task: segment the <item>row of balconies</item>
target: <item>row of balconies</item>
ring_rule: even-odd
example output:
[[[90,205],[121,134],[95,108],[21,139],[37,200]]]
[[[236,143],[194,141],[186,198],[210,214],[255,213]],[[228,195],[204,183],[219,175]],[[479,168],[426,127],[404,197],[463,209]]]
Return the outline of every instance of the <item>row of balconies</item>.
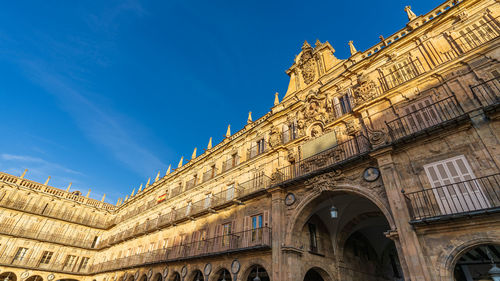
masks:
[[[138,254],[130,256],[95,264],[91,267],[91,272],[96,273],[117,270],[121,270],[134,267],[159,263],[178,261],[182,260],[212,256],[242,251],[262,249],[267,249],[271,247],[271,228],[264,227],[205,239],[200,239],[182,244]]]
[[[90,273],[91,267],[87,265],[84,267],[77,263],[68,264],[67,262],[63,262],[65,263],[51,261],[47,263],[42,263],[41,259],[21,257],[17,256],[0,256],[0,265],[8,266],[17,267],[25,269],[44,270],[55,272],[59,272],[66,273],[82,275]]]
[[[260,173],[259,175],[248,181],[231,186],[224,190],[200,200],[193,202],[186,206],[173,210],[170,212],[159,216],[137,225],[133,228],[124,230],[103,240],[98,244],[99,248],[110,246],[119,243],[128,239],[142,235],[184,221],[196,218],[196,217],[219,210],[233,204],[239,204],[247,198],[257,194],[261,191],[264,191],[270,184],[270,178]]]

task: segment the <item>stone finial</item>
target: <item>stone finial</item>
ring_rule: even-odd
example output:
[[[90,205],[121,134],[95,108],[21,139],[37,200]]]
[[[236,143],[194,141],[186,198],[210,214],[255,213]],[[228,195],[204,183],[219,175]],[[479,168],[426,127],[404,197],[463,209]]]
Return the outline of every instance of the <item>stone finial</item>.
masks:
[[[183,163],[183,156],[182,156],[179,162],[177,167],[179,168],[182,167]]]
[[[134,196],[135,192],[135,188],[134,188],[130,196],[130,197]],[[142,188],[142,185],[141,186]]]
[[[353,43],[353,41],[349,41],[348,44],[349,44],[351,56],[358,52],[354,46]]]
[[[24,178],[28,170],[29,169],[25,169],[21,176],[20,177],[21,179]]]
[[[66,192],[69,192],[72,185],[72,182],[70,182],[66,190]]]
[[[308,40],[305,40],[302,47],[302,50],[307,49],[313,48],[311,46],[307,41]]]
[[[143,185],[142,182],[138,190],[137,194],[139,194],[142,190]]]
[[[166,172],[166,175],[170,174],[171,170],[171,164],[170,164]]]
[[[209,142],[207,146],[207,150],[211,149],[212,147],[212,137],[210,137]]]
[[[124,200],[125,201],[127,201],[129,197],[129,195],[127,195]]]
[[[155,178],[155,182],[159,180],[160,175],[160,171],[158,171],[157,176]]]
[[[101,198],[101,202],[104,202],[106,195],[104,192],[102,199]]]
[[[49,175],[47,179],[44,184],[44,185],[48,185],[49,181],[51,177]]]
[[[191,159],[195,159],[197,156],[197,148],[195,147],[191,157]]]
[[[277,91],[275,94],[274,102],[274,106],[276,106],[280,103],[279,100],[279,94]]]
[[[86,198],[90,198],[89,197],[91,190],[90,188],[87,193]]]
[[[417,17],[415,13],[411,10],[411,5],[410,7],[409,5],[404,8],[404,11],[406,11],[409,21],[411,21]]]
[[[253,122],[252,117],[252,113],[253,112],[249,111],[247,120],[247,124],[249,124]]]
[[[149,186],[151,181],[151,177],[149,177],[147,182],[145,188]]]
[[[227,130],[225,136],[227,138],[229,138],[231,136],[230,123],[227,128]]]
[[[121,198],[118,198],[116,205],[117,207],[120,203]]]

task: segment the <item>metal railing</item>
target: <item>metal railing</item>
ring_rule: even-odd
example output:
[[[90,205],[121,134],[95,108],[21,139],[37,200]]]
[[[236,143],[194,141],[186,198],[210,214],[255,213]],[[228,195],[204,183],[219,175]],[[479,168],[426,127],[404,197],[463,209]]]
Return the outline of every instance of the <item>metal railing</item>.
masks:
[[[90,273],[90,269],[91,267],[87,265],[83,269],[80,265],[80,262],[69,264],[59,262],[55,262],[53,259],[47,263],[41,263],[41,258],[25,257],[20,259],[15,256],[0,256],[0,264],[4,266],[9,266],[34,269],[43,269],[52,271],[57,272],[61,272],[75,274],[86,274]]]
[[[455,43],[461,53],[464,53],[482,45],[498,37],[499,33],[499,29],[497,21],[497,18],[486,21],[483,19],[471,25],[466,27],[458,32],[459,36],[452,38],[454,43]]]
[[[235,155],[237,156],[232,157],[228,159],[222,163],[222,172],[226,172],[231,169],[235,167],[239,164],[239,156]]]
[[[440,125],[466,115],[464,111],[454,96],[450,96],[443,99],[425,106],[420,107],[416,110],[386,123],[388,130],[393,142],[406,137],[410,137],[426,130]]]
[[[17,237],[22,238],[36,239],[37,240],[70,246],[72,246],[91,249],[94,243],[93,238],[91,239],[80,239],[76,237],[70,237],[66,235],[39,231],[39,230],[22,227],[14,227],[8,224],[0,224],[0,233]]]
[[[189,190],[196,186],[197,182],[197,177],[195,177],[187,181],[186,182],[185,187],[185,191]]]
[[[481,106],[486,107],[496,105],[500,103],[500,77],[496,77],[476,85],[470,87],[474,98]]]
[[[409,207],[411,218],[413,222],[426,221],[432,219],[437,219],[445,217],[452,217],[462,215],[471,215],[494,210],[500,211],[500,173],[488,176],[468,180],[414,192],[404,193],[405,198]]]
[[[101,263],[95,264],[91,267],[91,271],[95,273],[127,268],[157,263],[183,260],[202,257],[217,255],[228,253],[256,249],[265,249],[271,247],[271,229],[267,227],[249,230],[240,232],[203,239],[152,251]]]
[[[202,178],[203,182],[205,182],[213,178],[217,175],[217,171],[213,166],[212,168],[205,172],[203,174]]]
[[[363,135],[361,134],[349,140],[339,143],[333,147],[290,165],[277,170],[275,176],[274,183],[278,183],[282,182],[303,176],[312,172],[326,168],[354,158],[371,150],[371,146],[369,140]]]
[[[30,203],[28,203],[24,200],[12,200],[8,198],[0,201],[0,206],[25,212],[44,216],[58,219],[79,224],[88,226],[93,227],[104,229],[110,226],[114,223],[114,219],[100,219],[95,216],[89,216],[85,217],[81,216],[78,212],[63,211],[53,208],[46,210],[44,206]]]
[[[382,86],[384,91],[387,91],[400,85],[424,73],[425,71],[419,58],[412,58],[414,59],[409,59],[396,63],[390,68],[388,72],[383,75],[380,79],[380,83]]]

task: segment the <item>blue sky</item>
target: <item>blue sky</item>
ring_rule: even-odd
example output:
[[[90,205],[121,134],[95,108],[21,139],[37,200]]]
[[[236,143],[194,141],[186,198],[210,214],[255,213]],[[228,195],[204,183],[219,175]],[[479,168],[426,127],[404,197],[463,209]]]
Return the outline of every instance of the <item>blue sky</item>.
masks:
[[[353,40],[357,50],[365,50],[379,41],[379,35],[388,36],[403,27],[407,22],[404,6],[410,4],[417,15],[424,14],[442,2],[440,1],[320,1],[129,1],[8,1],[3,3],[0,15],[0,171],[20,175],[25,168],[29,169],[26,178],[41,182],[51,175],[50,185],[63,188],[73,181],[72,190],[81,190],[84,194],[91,187],[91,197],[99,199],[107,192],[107,201],[114,203],[118,197],[124,196],[161,170],[163,176],[169,164],[176,166],[181,156],[190,157],[195,146],[199,151],[207,145],[209,137],[214,137],[214,143],[220,142],[229,123],[234,133],[245,125],[248,111],[253,111],[254,120],[266,113],[272,106],[276,90],[283,97],[288,85],[288,77],[284,71],[290,67],[304,40],[314,43],[318,39],[323,42],[328,40],[336,50],[335,55],[342,60],[349,56],[348,40]]]

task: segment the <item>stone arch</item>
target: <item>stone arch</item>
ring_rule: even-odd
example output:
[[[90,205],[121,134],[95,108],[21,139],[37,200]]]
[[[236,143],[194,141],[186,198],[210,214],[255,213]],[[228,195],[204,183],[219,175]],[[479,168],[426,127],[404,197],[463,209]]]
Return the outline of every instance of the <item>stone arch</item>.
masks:
[[[324,281],[333,281],[333,279],[329,273],[323,269],[319,267],[313,267],[311,268],[305,272],[303,277],[304,278],[300,279],[306,281],[306,277],[307,277],[309,273],[314,272],[320,276],[323,280]]]
[[[0,274],[0,280],[17,281],[18,279],[15,273],[14,272],[6,271],[8,272],[4,272]]]
[[[490,238],[485,237],[481,238],[477,238],[472,240],[469,240],[455,247],[450,251],[444,252],[440,255],[438,259],[439,275],[441,281],[453,281],[453,271],[456,264],[459,258],[464,254],[470,250],[478,246],[485,244],[495,244],[500,245],[500,239],[496,238]]]
[[[154,274],[151,281],[163,281],[163,278],[162,273],[158,272],[159,273]]]
[[[198,268],[194,268],[186,277],[184,281],[193,281],[198,280],[195,278],[199,278],[200,281],[204,281],[205,277],[202,270]]]
[[[333,184],[325,185],[320,189],[316,188],[302,199],[298,204],[294,212],[290,218],[290,222],[287,226],[286,231],[285,243],[288,245],[292,245],[295,237],[300,231],[300,229],[307,220],[309,215],[304,211],[316,201],[324,200],[324,195],[327,193],[347,193],[359,196],[370,201],[377,206],[383,214],[392,229],[396,229],[394,220],[386,202],[378,195],[371,192],[367,189],[364,189],[356,186],[344,185],[337,186]]]
[[[226,272],[225,278],[227,281],[231,281],[233,277],[230,270],[227,268],[223,266],[220,266],[213,270],[209,277],[208,281],[218,281],[220,276],[225,269]],[[228,273],[230,274],[227,274]]]
[[[173,271],[170,275],[170,277],[166,279],[169,281],[179,281],[181,280],[181,276],[179,272],[175,271]]]
[[[259,269],[259,275],[260,277],[265,270],[266,274],[270,274],[270,272],[263,266],[261,264],[253,263],[253,264],[249,266],[244,270],[240,280],[242,281],[246,281],[247,280],[251,277],[252,271],[258,267]],[[271,279],[270,275],[269,277],[269,281]],[[263,269],[264,271],[261,270]]]

